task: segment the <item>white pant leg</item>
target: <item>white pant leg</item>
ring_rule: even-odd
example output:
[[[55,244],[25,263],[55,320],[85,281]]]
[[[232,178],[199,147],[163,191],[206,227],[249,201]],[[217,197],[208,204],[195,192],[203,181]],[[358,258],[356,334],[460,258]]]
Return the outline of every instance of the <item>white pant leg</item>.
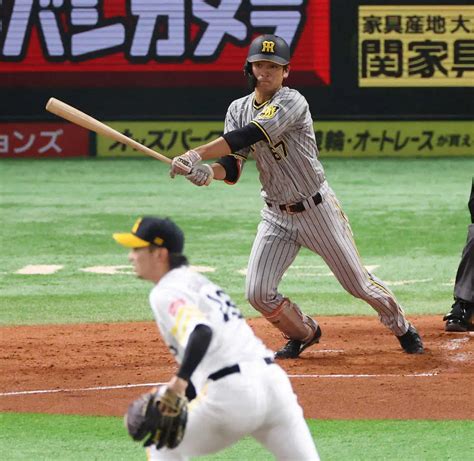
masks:
[[[185,461],[191,457],[214,453],[232,445],[247,435],[252,435],[280,460],[294,460],[303,461],[319,459],[310,433],[288,378],[283,370],[277,364],[267,365],[263,359],[240,364],[242,372],[233,374],[214,382],[209,382],[207,394],[197,397],[197,402],[191,406],[188,423],[183,440],[179,446],[172,450],[166,449],[157,450],[153,447],[148,449],[149,460]]]
[[[304,418],[302,409],[298,402],[287,375],[277,364],[269,366],[269,372],[266,376],[266,385],[269,405],[267,414],[264,424],[256,431],[252,435],[270,451],[271,451],[278,461],[316,461],[320,459],[316,449],[314,441]]]
[[[207,394],[198,396],[195,404],[192,403],[188,417],[188,422],[183,440],[179,446],[174,449],[163,449],[157,450],[152,446],[148,451],[149,460],[186,460],[193,456],[200,456],[217,452],[232,445],[255,430],[261,420],[262,385],[241,373],[236,373],[215,381],[209,381],[207,387]],[[261,362],[264,367],[268,367],[262,358]]]

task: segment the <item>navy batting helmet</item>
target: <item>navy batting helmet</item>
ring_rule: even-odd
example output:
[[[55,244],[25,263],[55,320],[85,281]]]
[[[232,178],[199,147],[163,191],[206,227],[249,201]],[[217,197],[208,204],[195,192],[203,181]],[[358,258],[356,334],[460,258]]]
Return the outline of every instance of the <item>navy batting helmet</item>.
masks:
[[[244,74],[248,81],[249,86],[252,91],[255,87],[257,82],[252,70],[252,63],[258,61],[269,61],[284,66],[289,64],[290,60],[290,48],[284,39],[275,35],[270,34],[266,34],[258,37],[253,40],[250,46],[244,68]]]
[[[275,35],[269,34],[265,34],[254,39],[250,45],[247,58],[247,62],[265,61],[269,61],[283,66],[289,64],[290,60],[290,48],[284,39]]]

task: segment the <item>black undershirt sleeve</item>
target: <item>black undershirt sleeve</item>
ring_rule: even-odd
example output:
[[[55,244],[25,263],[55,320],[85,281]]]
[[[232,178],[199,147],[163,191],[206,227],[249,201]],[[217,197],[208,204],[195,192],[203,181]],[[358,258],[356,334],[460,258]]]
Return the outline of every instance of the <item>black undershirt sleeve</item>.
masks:
[[[208,348],[212,338],[212,331],[210,327],[203,324],[198,324],[190,336],[184,355],[183,360],[177,374],[179,378],[189,381],[192,374],[202,360]]]
[[[215,162],[222,165],[225,170],[226,174],[225,180],[227,183],[234,184],[238,181],[240,174],[239,162],[234,156],[230,155],[225,155],[227,156],[222,157]]]
[[[243,148],[248,147],[257,142],[266,139],[264,134],[261,129],[259,129],[256,124],[250,123],[245,126],[241,128],[234,130],[224,134],[223,137],[230,146],[232,152],[237,152]]]

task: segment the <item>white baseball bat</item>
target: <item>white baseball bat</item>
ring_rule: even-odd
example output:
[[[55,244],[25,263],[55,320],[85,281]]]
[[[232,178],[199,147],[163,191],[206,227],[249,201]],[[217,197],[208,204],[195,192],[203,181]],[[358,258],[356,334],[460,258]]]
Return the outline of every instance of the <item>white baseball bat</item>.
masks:
[[[101,122],[73,107],[55,98],[50,98],[46,106],[46,110],[58,116],[75,124],[129,146],[148,155],[166,163],[170,164],[172,160],[167,157],[128,137],[107,125]]]

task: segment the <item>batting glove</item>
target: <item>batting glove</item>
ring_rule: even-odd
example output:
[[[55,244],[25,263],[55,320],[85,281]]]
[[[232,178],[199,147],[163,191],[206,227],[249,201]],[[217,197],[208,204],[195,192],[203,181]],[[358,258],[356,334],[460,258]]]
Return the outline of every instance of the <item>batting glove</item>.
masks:
[[[187,179],[194,184],[198,186],[208,186],[211,182],[214,176],[213,168],[208,164],[200,164],[192,167],[190,173],[186,175],[186,179]]]
[[[177,175],[186,175],[190,173],[193,166],[203,159],[202,158],[199,153],[193,150],[190,150],[185,153],[179,156],[173,158],[170,169],[170,175],[172,179]]]

